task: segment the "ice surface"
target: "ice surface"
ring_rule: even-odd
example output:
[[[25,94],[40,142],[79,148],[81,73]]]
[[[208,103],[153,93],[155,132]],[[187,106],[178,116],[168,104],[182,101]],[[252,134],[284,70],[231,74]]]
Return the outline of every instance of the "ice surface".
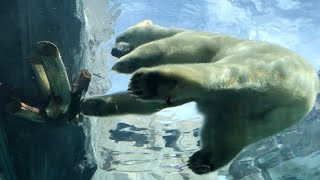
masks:
[[[121,0],[111,0],[104,4],[96,1],[86,1],[88,5],[86,12],[91,29],[88,30],[96,48],[100,54],[92,56],[98,58],[106,57],[107,63],[101,62],[96,63],[93,68],[100,73],[104,71],[103,66],[111,67],[117,60],[110,55],[115,36],[130,26],[145,19],[152,19],[154,23],[169,27],[177,27],[205,31],[225,33],[244,38],[264,40],[280,44],[295,51],[310,61],[315,68],[320,68],[320,63],[318,51],[320,44],[320,20],[318,11],[320,4],[317,0],[304,1],[300,0],[221,0],[174,0],[170,1],[142,0],[129,1]],[[90,121],[91,127],[88,133],[94,158],[99,168],[92,179],[147,179],[210,179],[217,177],[217,173],[200,177],[192,173],[185,165],[189,156],[199,148],[199,139],[198,132],[202,119],[192,103],[178,108],[174,108],[149,116],[124,116],[96,119],[92,118]],[[224,168],[218,172],[219,179],[320,179],[320,127],[320,105],[319,100],[314,109],[306,118],[296,125],[278,134],[247,147],[241,152],[231,164],[229,168]],[[125,90],[128,84],[129,76],[107,71],[102,78],[108,78],[112,86],[107,93]],[[95,13],[99,14],[96,19]]]

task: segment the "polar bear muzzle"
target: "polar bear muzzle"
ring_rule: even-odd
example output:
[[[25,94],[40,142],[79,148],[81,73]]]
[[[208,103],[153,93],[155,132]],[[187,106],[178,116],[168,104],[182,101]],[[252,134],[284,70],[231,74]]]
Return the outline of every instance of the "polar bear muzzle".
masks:
[[[118,42],[120,43],[116,43],[114,47],[113,47],[111,52],[112,56],[119,58],[127,54],[133,50],[133,48],[129,43],[123,42]]]

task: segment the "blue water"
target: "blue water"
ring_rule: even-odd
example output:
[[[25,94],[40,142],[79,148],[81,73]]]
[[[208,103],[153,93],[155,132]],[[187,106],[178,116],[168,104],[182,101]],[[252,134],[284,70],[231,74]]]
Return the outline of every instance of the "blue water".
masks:
[[[114,19],[110,24],[111,36],[101,42],[103,48],[110,52],[116,35],[125,30],[130,26],[149,18],[156,24],[168,27],[175,27],[228,34],[248,39],[258,39],[273,42],[288,47],[307,59],[316,69],[320,69],[320,16],[319,12],[320,6],[320,1],[314,0],[211,0],[138,0],[132,1],[114,0],[106,4],[105,16]],[[202,116],[198,114],[193,103],[181,107],[169,109],[150,116],[124,116],[96,119],[90,119],[92,124],[91,131],[91,145],[99,168],[93,179],[188,179],[205,178],[194,175],[185,165],[188,157],[199,148],[198,130],[202,122]],[[243,161],[232,172],[220,171],[220,179],[225,178],[225,174],[232,174],[245,179],[319,179],[320,168],[319,144],[316,138],[320,137],[320,128],[314,128],[307,133],[306,128],[310,129],[319,125],[319,113],[313,116],[308,124],[303,124],[288,132],[288,136],[282,135],[276,136],[257,145],[253,149],[269,147],[270,151],[259,151],[260,155],[253,160],[245,162],[256,163],[262,166],[252,173],[250,168],[244,169]],[[130,76],[109,72],[108,76],[111,86],[107,93],[115,92],[126,89]],[[117,60],[106,52],[107,66],[111,67]],[[258,153],[249,148],[243,154],[250,154],[242,157],[252,157],[252,153]],[[290,158],[285,155],[286,149],[292,154]],[[309,153],[294,154],[297,150]],[[95,13],[94,9],[87,8],[88,12]]]

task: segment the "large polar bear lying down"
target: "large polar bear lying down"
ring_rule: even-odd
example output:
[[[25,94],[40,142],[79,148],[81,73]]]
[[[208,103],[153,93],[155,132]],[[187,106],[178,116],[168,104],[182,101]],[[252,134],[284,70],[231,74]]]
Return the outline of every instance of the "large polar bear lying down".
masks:
[[[309,112],[314,104],[319,86],[319,82],[317,74],[313,67],[298,55],[287,49],[274,44],[258,41],[244,40],[224,35],[186,30],[170,29],[154,25],[151,21],[146,20],[128,29],[117,37],[115,46],[112,51],[113,55],[120,58],[112,69],[121,73],[133,73],[128,91],[114,94],[89,98],[82,103],[82,113],[86,115],[99,116],[108,116],[126,114],[148,114],[156,112],[168,107],[178,106],[192,101],[196,102],[199,110],[206,117],[201,131],[201,149],[190,157],[188,165],[195,173],[201,174],[218,169],[228,162],[247,145],[285,129],[301,119]]]

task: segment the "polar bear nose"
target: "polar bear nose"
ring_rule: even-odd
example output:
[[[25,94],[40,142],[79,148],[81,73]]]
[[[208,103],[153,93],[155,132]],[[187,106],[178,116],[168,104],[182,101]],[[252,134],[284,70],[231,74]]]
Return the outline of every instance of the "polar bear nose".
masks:
[[[132,51],[133,48],[131,47],[129,43],[121,42],[117,43],[116,43],[114,47],[112,49],[111,54],[115,57],[119,58],[127,54]]]
[[[119,58],[123,56],[124,55],[126,55],[122,53],[124,52],[120,51],[117,47],[113,47],[115,48],[112,48],[111,55],[112,53],[112,56]]]

